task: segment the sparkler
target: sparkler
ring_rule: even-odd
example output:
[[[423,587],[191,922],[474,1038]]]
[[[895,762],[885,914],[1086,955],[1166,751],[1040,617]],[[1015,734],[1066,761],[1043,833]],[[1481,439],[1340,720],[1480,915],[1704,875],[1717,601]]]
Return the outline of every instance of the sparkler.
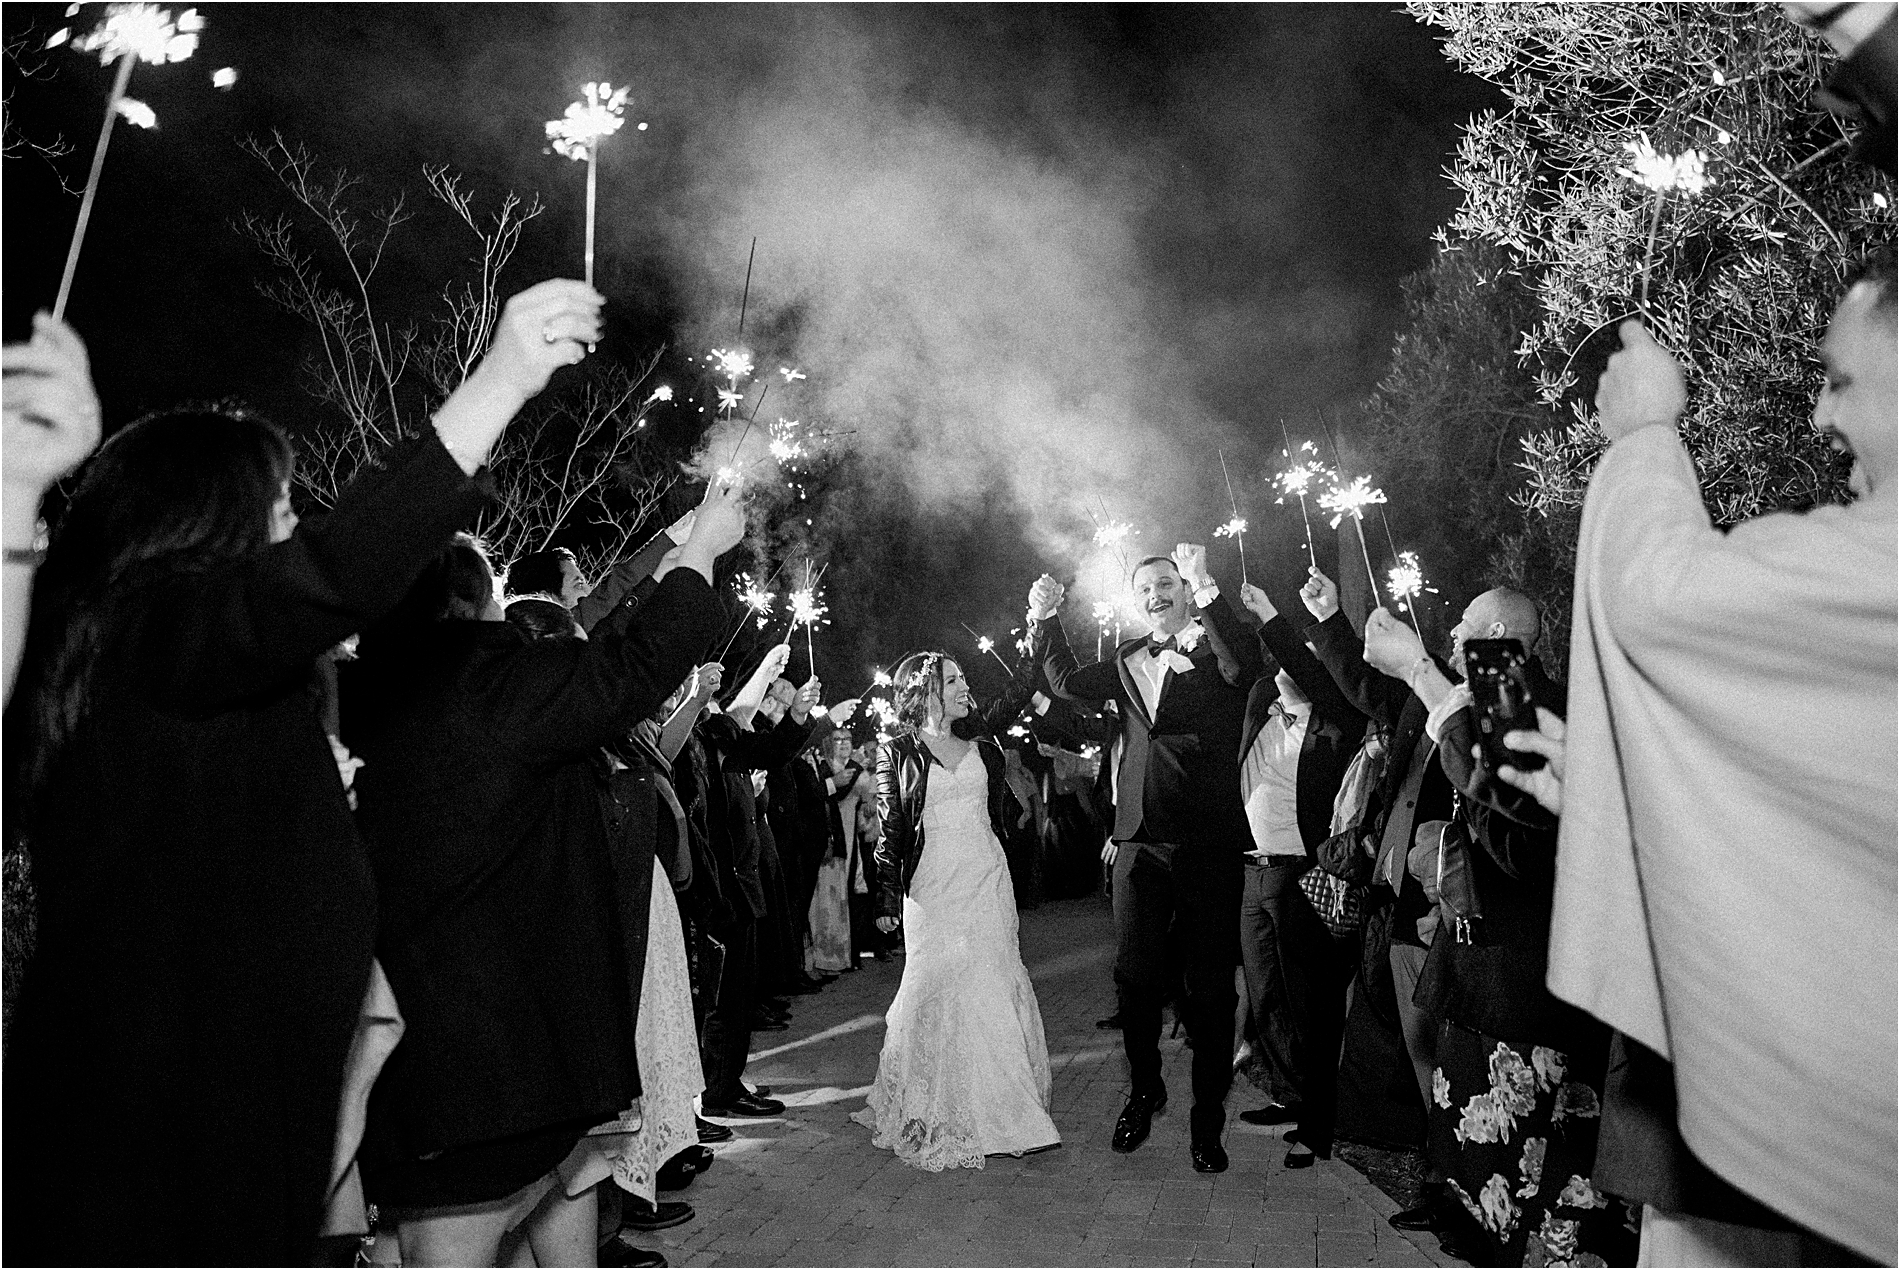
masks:
[[[1357,477],[1348,487],[1339,484],[1344,466],[1339,447],[1322,410],[1317,412],[1324,433],[1335,458],[1336,467],[1332,474],[1334,488],[1318,498],[1323,510],[1336,512],[1329,526],[1336,530],[1345,514],[1353,516],[1373,599],[1377,603],[1379,588],[1371,563],[1363,525],[1363,515],[1365,506],[1384,503],[1386,498],[1383,492],[1370,486],[1370,476]]]
[[[1422,633],[1416,615],[1416,598],[1427,589],[1436,592],[1436,588],[1430,587],[1424,577],[1417,553],[1410,550],[1396,553],[1397,564],[1388,573],[1387,591],[1403,613],[1407,614],[1422,642]]]
[[[1296,458],[1283,417],[1280,422],[1285,443],[1285,454],[1293,466],[1272,478],[1281,490],[1280,502],[1288,493],[1297,496],[1300,504],[1310,566],[1316,569],[1317,563],[1306,499],[1306,492],[1313,479],[1324,471],[1316,459],[1293,462]],[[1310,440],[1302,443],[1301,451],[1317,454],[1316,449]]]
[[[47,41],[48,49],[70,42],[76,51],[99,53],[102,66],[118,63],[52,314],[56,321],[63,318],[115,121],[124,112],[143,127],[155,126],[155,115],[141,103],[133,103],[143,115],[136,118],[125,109],[125,93],[134,64],[141,60],[157,65],[186,60],[195,52],[204,21],[195,9],[187,9],[174,20],[169,11],[148,3],[108,4],[104,21],[92,31],[73,40],[69,29],[63,29]]]
[[[1102,661],[1104,656],[1103,647],[1110,625],[1116,622],[1118,615],[1116,605],[1108,601],[1098,601],[1093,605],[1092,612],[1098,624],[1098,637],[1097,660]]]
[[[803,625],[807,633],[808,665],[811,674],[815,675],[815,661],[813,649],[813,628],[819,624],[828,624],[828,606],[823,603],[812,570],[812,563],[808,556],[806,564],[807,580],[805,587],[791,592],[789,598],[792,615],[792,628]]]
[[[879,668],[874,668],[873,681],[873,687],[889,688],[893,686],[894,682],[890,672]]]
[[[1707,189],[1706,158],[1700,150],[1692,148],[1674,156],[1658,152],[1644,133],[1636,141],[1623,143],[1622,147],[1631,157],[1632,167],[1619,167],[1616,172],[1655,192],[1639,291],[1638,307],[1648,316],[1648,293],[1660,220],[1664,204],[1670,192],[1678,190],[1691,199]]]
[[[981,635],[965,622],[959,622],[973,638],[979,651],[993,656],[1006,671],[1014,672],[1005,659],[995,651],[995,641],[989,636]]]
[[[1247,585],[1247,574],[1244,547],[1244,535],[1248,523],[1238,515],[1237,505],[1224,456],[1224,450],[1219,450],[1219,456],[1228,495],[1233,519],[1214,531],[1216,537],[1229,536],[1233,537],[1239,550],[1243,586]]]
[[[749,572],[742,572],[734,580],[734,588],[749,610],[755,614],[758,628],[764,630],[777,597],[772,591],[756,583]]]
[[[585,161],[587,165],[584,264],[584,279],[591,288],[594,278],[596,206],[597,200],[596,158],[599,141],[620,130],[624,123],[624,112],[629,90],[626,86],[616,90],[607,82],[589,82],[583,86],[584,101],[571,102],[562,118],[545,122],[545,133],[554,152],[575,161]]]
[[[745,628],[747,615],[753,611],[749,605],[741,611],[740,618],[722,645],[721,651],[715,660],[723,661],[740,631]],[[783,570],[787,561],[781,561],[759,589],[769,594],[772,585]],[[741,575],[742,578],[749,580],[749,575]],[[721,469],[722,479],[724,473],[729,469]]]

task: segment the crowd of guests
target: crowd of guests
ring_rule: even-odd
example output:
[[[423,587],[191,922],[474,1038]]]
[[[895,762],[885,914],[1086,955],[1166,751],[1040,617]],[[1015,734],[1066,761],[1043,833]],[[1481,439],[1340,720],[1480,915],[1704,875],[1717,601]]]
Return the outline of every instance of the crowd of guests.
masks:
[[[565,551],[496,564],[465,530],[491,496],[482,466],[521,407],[600,337],[600,293],[557,279],[510,299],[485,358],[424,429],[354,481],[327,516],[298,524],[292,448],[273,425],[237,409],[172,409],[124,427],[103,444],[84,345],[50,317],[5,354],[7,824],[32,849],[38,936],[6,1044],[4,1257],[13,1263],[297,1264],[355,1253],[402,1264],[664,1264],[639,1238],[693,1217],[680,1199],[735,1120],[786,1111],[744,1075],[754,1033],[783,1030],[797,999],[889,951],[900,880],[878,869],[880,753],[776,645],[732,692],[711,651],[725,620],[714,569],[746,532],[741,488],[723,485],[591,587]],[[1813,423],[1854,456],[1855,504],[1713,529],[1675,427],[1691,388],[1678,362],[1631,321],[1596,393],[1608,448],[1585,503],[1567,687],[1538,662],[1544,616],[1510,587],[1471,598],[1442,657],[1384,609],[1355,625],[1317,567],[1296,591],[1223,593],[1198,545],[1141,561],[1129,581],[1153,633],[1082,666],[1062,633],[1060,584],[1035,583],[1019,680],[1033,705],[992,773],[1017,903],[1092,887],[1077,859],[1102,840],[1117,928],[1117,1013],[1132,1085],[1110,1145],[1136,1151],[1167,1098],[1157,1037],[1170,1004],[1193,1045],[1190,1164],[1217,1173],[1236,1053],[1251,1054],[1270,1101],[1243,1118],[1287,1127],[1286,1169],[1333,1153],[1350,1010],[1389,1030],[1423,1120],[1430,1170],[1419,1204],[1391,1218],[1478,1264],[1892,1264],[1895,1256],[1896,333],[1891,254],[1846,288],[1819,353],[1828,373]],[[1855,53],[1834,88],[1870,122],[1871,157],[1892,173],[1892,7],[1794,5]],[[1511,657],[1540,724],[1497,739],[1472,650]],[[147,1162],[98,1223],[98,1167],[115,1142]],[[37,541],[42,495],[84,463],[48,546]],[[1079,765],[1051,743],[1101,748],[1100,767]]]

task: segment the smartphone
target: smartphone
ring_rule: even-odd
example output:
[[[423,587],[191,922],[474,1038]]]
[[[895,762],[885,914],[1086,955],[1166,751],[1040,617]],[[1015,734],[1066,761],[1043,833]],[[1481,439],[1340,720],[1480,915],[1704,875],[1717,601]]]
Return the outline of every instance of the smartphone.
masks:
[[[1464,643],[1465,667],[1480,735],[1479,740],[1485,768],[1494,772],[1505,764],[1524,771],[1539,769],[1546,760],[1537,753],[1510,749],[1503,744],[1504,735],[1513,730],[1537,731],[1536,705],[1526,669],[1528,657],[1520,641],[1513,639],[1477,639]]]

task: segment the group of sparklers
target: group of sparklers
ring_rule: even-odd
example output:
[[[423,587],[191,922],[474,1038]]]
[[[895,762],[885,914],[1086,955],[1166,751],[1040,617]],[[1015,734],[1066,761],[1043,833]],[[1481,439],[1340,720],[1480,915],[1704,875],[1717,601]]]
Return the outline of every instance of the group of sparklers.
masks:
[[[205,21],[194,8],[177,15],[150,3],[107,3],[100,24],[82,35],[62,27],[44,44],[93,54],[116,69],[53,312],[58,319],[65,309],[115,119],[122,117],[142,128],[157,126],[151,107],[126,95],[132,68],[141,61],[156,65],[185,61],[195,53]],[[1295,446],[1282,421],[1286,468],[1265,478],[1279,491],[1276,504],[1294,496],[1300,504],[1309,561],[1317,569],[1309,497],[1337,529],[1347,516],[1354,520],[1371,591],[1381,590],[1364,534],[1365,512],[1376,507],[1395,564],[1387,573],[1383,589],[1417,629],[1416,603],[1420,594],[1434,590],[1425,579],[1417,553],[1397,550],[1383,511],[1387,496],[1364,475],[1344,477],[1338,447],[1321,417],[1335,465],[1327,466],[1311,440]],[[623,127],[630,89],[590,81],[561,117],[543,125],[550,152],[586,164],[584,278],[594,283],[598,147]],[[1665,200],[1672,192],[1691,200],[1708,188],[1710,154],[1693,148],[1676,155],[1657,151],[1646,135],[1622,145],[1631,165],[1616,171],[1654,194],[1636,309],[1647,316],[1649,282]],[[794,467],[832,434],[805,429],[800,421],[781,418],[767,426],[766,458],[776,463],[802,501],[807,496]],[[789,635],[804,627],[810,662],[815,627],[830,623],[820,584],[825,571],[805,555],[802,585],[785,596]],[[762,583],[751,572],[740,573],[733,584],[742,605],[740,619],[719,654],[723,658],[749,617],[761,631],[771,624],[778,598],[771,587],[793,558],[788,555]],[[726,380],[718,392],[717,414],[730,423],[747,401],[741,383],[753,373],[752,355],[737,347],[713,350],[704,360]],[[764,383],[730,456],[708,479],[728,485],[743,481],[752,464],[738,465],[739,454],[772,384]],[[1219,455],[1233,518],[1212,532],[1235,541],[1244,581],[1246,519],[1240,516],[1224,452]],[[1126,544],[1133,526],[1108,519],[1105,505],[1093,541],[1116,556],[1126,577]],[[1119,643],[1122,611],[1112,602],[1095,603],[1099,649],[1112,624]],[[887,731],[896,723],[893,703],[872,695],[867,706]],[[1009,668],[991,638],[965,625],[979,650]],[[230,89],[239,79],[236,69],[224,66],[210,76],[214,88]],[[800,369],[779,367],[785,388],[807,377]],[[892,688],[888,672],[876,671],[872,691]],[[650,399],[672,400],[672,391],[662,386]],[[738,332],[743,336],[746,299],[742,296]],[[1729,144],[1730,134],[1717,131],[1716,145]],[[748,295],[753,260],[748,256],[745,287]],[[73,3],[66,15],[75,16],[84,6]]]

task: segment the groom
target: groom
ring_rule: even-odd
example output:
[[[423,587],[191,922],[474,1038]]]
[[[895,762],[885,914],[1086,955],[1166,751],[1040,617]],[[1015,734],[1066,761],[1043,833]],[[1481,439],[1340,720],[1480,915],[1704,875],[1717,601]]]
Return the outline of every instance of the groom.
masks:
[[[1237,762],[1249,689],[1263,671],[1258,649],[1206,571],[1204,546],[1181,543],[1173,557],[1151,557],[1138,563],[1131,580],[1137,604],[1153,634],[1120,644],[1111,660],[1079,667],[1056,615],[1065,590],[1045,574],[1030,591],[1031,655],[1040,660],[1052,691],[1062,699],[1118,703],[1121,744],[1113,867],[1113,900],[1118,940],[1115,974],[1132,1090],[1113,1134],[1112,1149],[1127,1153],[1140,1145],[1166,1099],[1158,1045],[1163,1000],[1168,995],[1169,941],[1178,938],[1187,991],[1187,1024],[1193,1051],[1190,1151],[1195,1170],[1220,1173],[1228,1166],[1221,1135],[1231,1070],[1244,853],[1250,844]]]

